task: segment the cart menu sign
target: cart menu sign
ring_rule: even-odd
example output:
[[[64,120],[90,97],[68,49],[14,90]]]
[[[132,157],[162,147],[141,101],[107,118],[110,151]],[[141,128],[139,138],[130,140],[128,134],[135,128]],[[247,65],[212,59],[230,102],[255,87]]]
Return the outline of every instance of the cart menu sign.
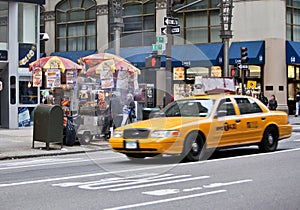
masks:
[[[41,87],[42,85],[42,69],[39,67],[35,68],[34,68],[32,72],[33,82],[33,87]]]
[[[61,76],[60,69],[48,69],[46,73],[47,73],[46,82],[46,87],[49,88],[60,87],[61,85]]]
[[[74,87],[76,84],[77,75],[77,71],[69,70],[67,70],[66,73],[66,83],[68,87]]]

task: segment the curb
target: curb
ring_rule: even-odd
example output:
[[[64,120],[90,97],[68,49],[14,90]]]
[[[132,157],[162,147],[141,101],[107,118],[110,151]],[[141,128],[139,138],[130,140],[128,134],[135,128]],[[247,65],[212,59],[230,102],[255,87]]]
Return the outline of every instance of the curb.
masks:
[[[39,157],[56,156],[66,155],[73,154],[87,153],[91,152],[95,152],[111,150],[112,149],[108,146],[106,147],[105,147],[97,149],[86,150],[74,151],[67,151],[59,153],[58,152],[50,153],[37,154],[19,155],[10,155],[1,157],[0,155],[0,160],[4,160],[19,159],[30,158]]]

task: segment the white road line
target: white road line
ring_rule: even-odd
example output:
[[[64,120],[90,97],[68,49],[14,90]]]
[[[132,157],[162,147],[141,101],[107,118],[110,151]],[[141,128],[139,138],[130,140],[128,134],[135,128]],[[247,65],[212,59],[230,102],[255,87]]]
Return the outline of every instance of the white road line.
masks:
[[[2,169],[0,165],[0,170],[17,169],[33,167],[47,166],[54,165],[58,165],[71,163],[75,163],[86,162],[91,161],[89,162],[95,161],[109,159],[107,160],[116,159],[121,159],[121,157],[112,157],[108,158],[94,159],[90,159],[72,160],[63,161],[65,160],[59,160],[59,161],[54,159],[51,161],[58,161],[56,162],[48,162],[35,164],[23,165],[19,165],[22,164],[28,164],[25,162],[19,162],[19,164],[16,163],[17,166],[15,166],[5,165],[8,167],[3,167]]]
[[[104,209],[105,210],[116,210],[127,209],[139,207],[152,205],[174,201],[182,200],[191,198],[198,197],[206,196],[221,193],[226,192],[226,190],[216,190],[218,191],[214,191],[202,193],[189,195],[185,196],[175,197],[167,199],[158,200],[149,202],[140,203],[128,205],[116,207]]]
[[[138,185],[126,187],[117,188],[109,189],[109,191],[121,191],[134,189],[141,188],[156,186],[170,184],[182,182],[193,181],[193,180],[206,179],[211,177],[209,176],[201,176],[199,177],[195,177],[183,179],[167,181],[164,182],[152,183],[140,185]]]
[[[214,183],[207,185],[203,185],[204,188],[213,188],[226,186],[231,185],[244,183],[248,182],[252,182],[254,180],[250,179],[246,179],[248,180],[242,180],[230,182],[224,183]]]
[[[127,183],[117,184],[109,185],[99,186],[99,184],[101,185],[101,183],[100,183],[84,185],[79,186],[80,189],[95,190],[112,188],[116,187],[120,187],[127,188],[123,186],[134,185],[142,186],[137,184],[139,184],[153,182],[162,181],[171,179],[182,178],[190,177],[192,175],[177,175],[179,176],[174,176],[157,179],[144,179],[135,181],[131,180],[127,180]],[[156,184],[157,183],[152,183],[151,186],[155,186]],[[130,187],[126,187],[129,188],[133,188],[136,186],[132,186]],[[114,191],[114,189],[109,189],[112,191]],[[123,189],[121,188],[115,188],[118,189]]]
[[[121,173],[125,173],[137,171],[143,171],[153,169],[157,169],[174,167],[178,165],[179,164],[169,164],[171,165],[166,165],[152,166],[141,168],[133,168],[124,170],[105,172],[89,174],[85,174],[72,176],[53,178],[36,180],[26,181],[11,183],[0,184],[0,187],[6,187],[24,185],[32,184],[43,183],[58,181],[75,179],[82,178],[99,176],[112,174]],[[180,166],[200,164],[203,164],[211,162],[215,162],[226,161],[230,160],[246,158],[258,156],[273,155],[279,154],[282,153],[299,151],[300,149],[300,148],[296,148],[294,149],[277,151],[269,153],[264,153],[251,155],[239,156],[228,158],[224,158],[212,160],[203,161],[186,163],[181,163]]]

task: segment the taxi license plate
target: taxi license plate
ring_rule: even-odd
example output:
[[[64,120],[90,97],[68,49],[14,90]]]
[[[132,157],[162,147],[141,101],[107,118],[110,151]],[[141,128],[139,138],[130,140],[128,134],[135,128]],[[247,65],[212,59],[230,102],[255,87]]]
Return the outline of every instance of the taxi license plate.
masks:
[[[138,147],[137,146],[137,142],[125,142],[125,149],[137,149]]]

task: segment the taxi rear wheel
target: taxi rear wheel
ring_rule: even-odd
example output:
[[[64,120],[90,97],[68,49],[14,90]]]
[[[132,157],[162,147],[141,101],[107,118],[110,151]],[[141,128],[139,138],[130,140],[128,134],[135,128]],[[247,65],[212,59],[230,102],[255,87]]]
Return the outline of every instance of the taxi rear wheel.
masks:
[[[202,153],[204,153],[204,151],[202,151],[204,145],[204,141],[203,137],[197,132],[195,131],[193,132],[192,132],[186,137],[184,149],[183,155],[185,161],[196,161],[200,160],[201,154]]]
[[[278,145],[278,137],[277,130],[273,127],[268,127],[265,131],[263,135],[263,138],[259,145],[259,149],[263,152],[271,152],[276,150]]]

